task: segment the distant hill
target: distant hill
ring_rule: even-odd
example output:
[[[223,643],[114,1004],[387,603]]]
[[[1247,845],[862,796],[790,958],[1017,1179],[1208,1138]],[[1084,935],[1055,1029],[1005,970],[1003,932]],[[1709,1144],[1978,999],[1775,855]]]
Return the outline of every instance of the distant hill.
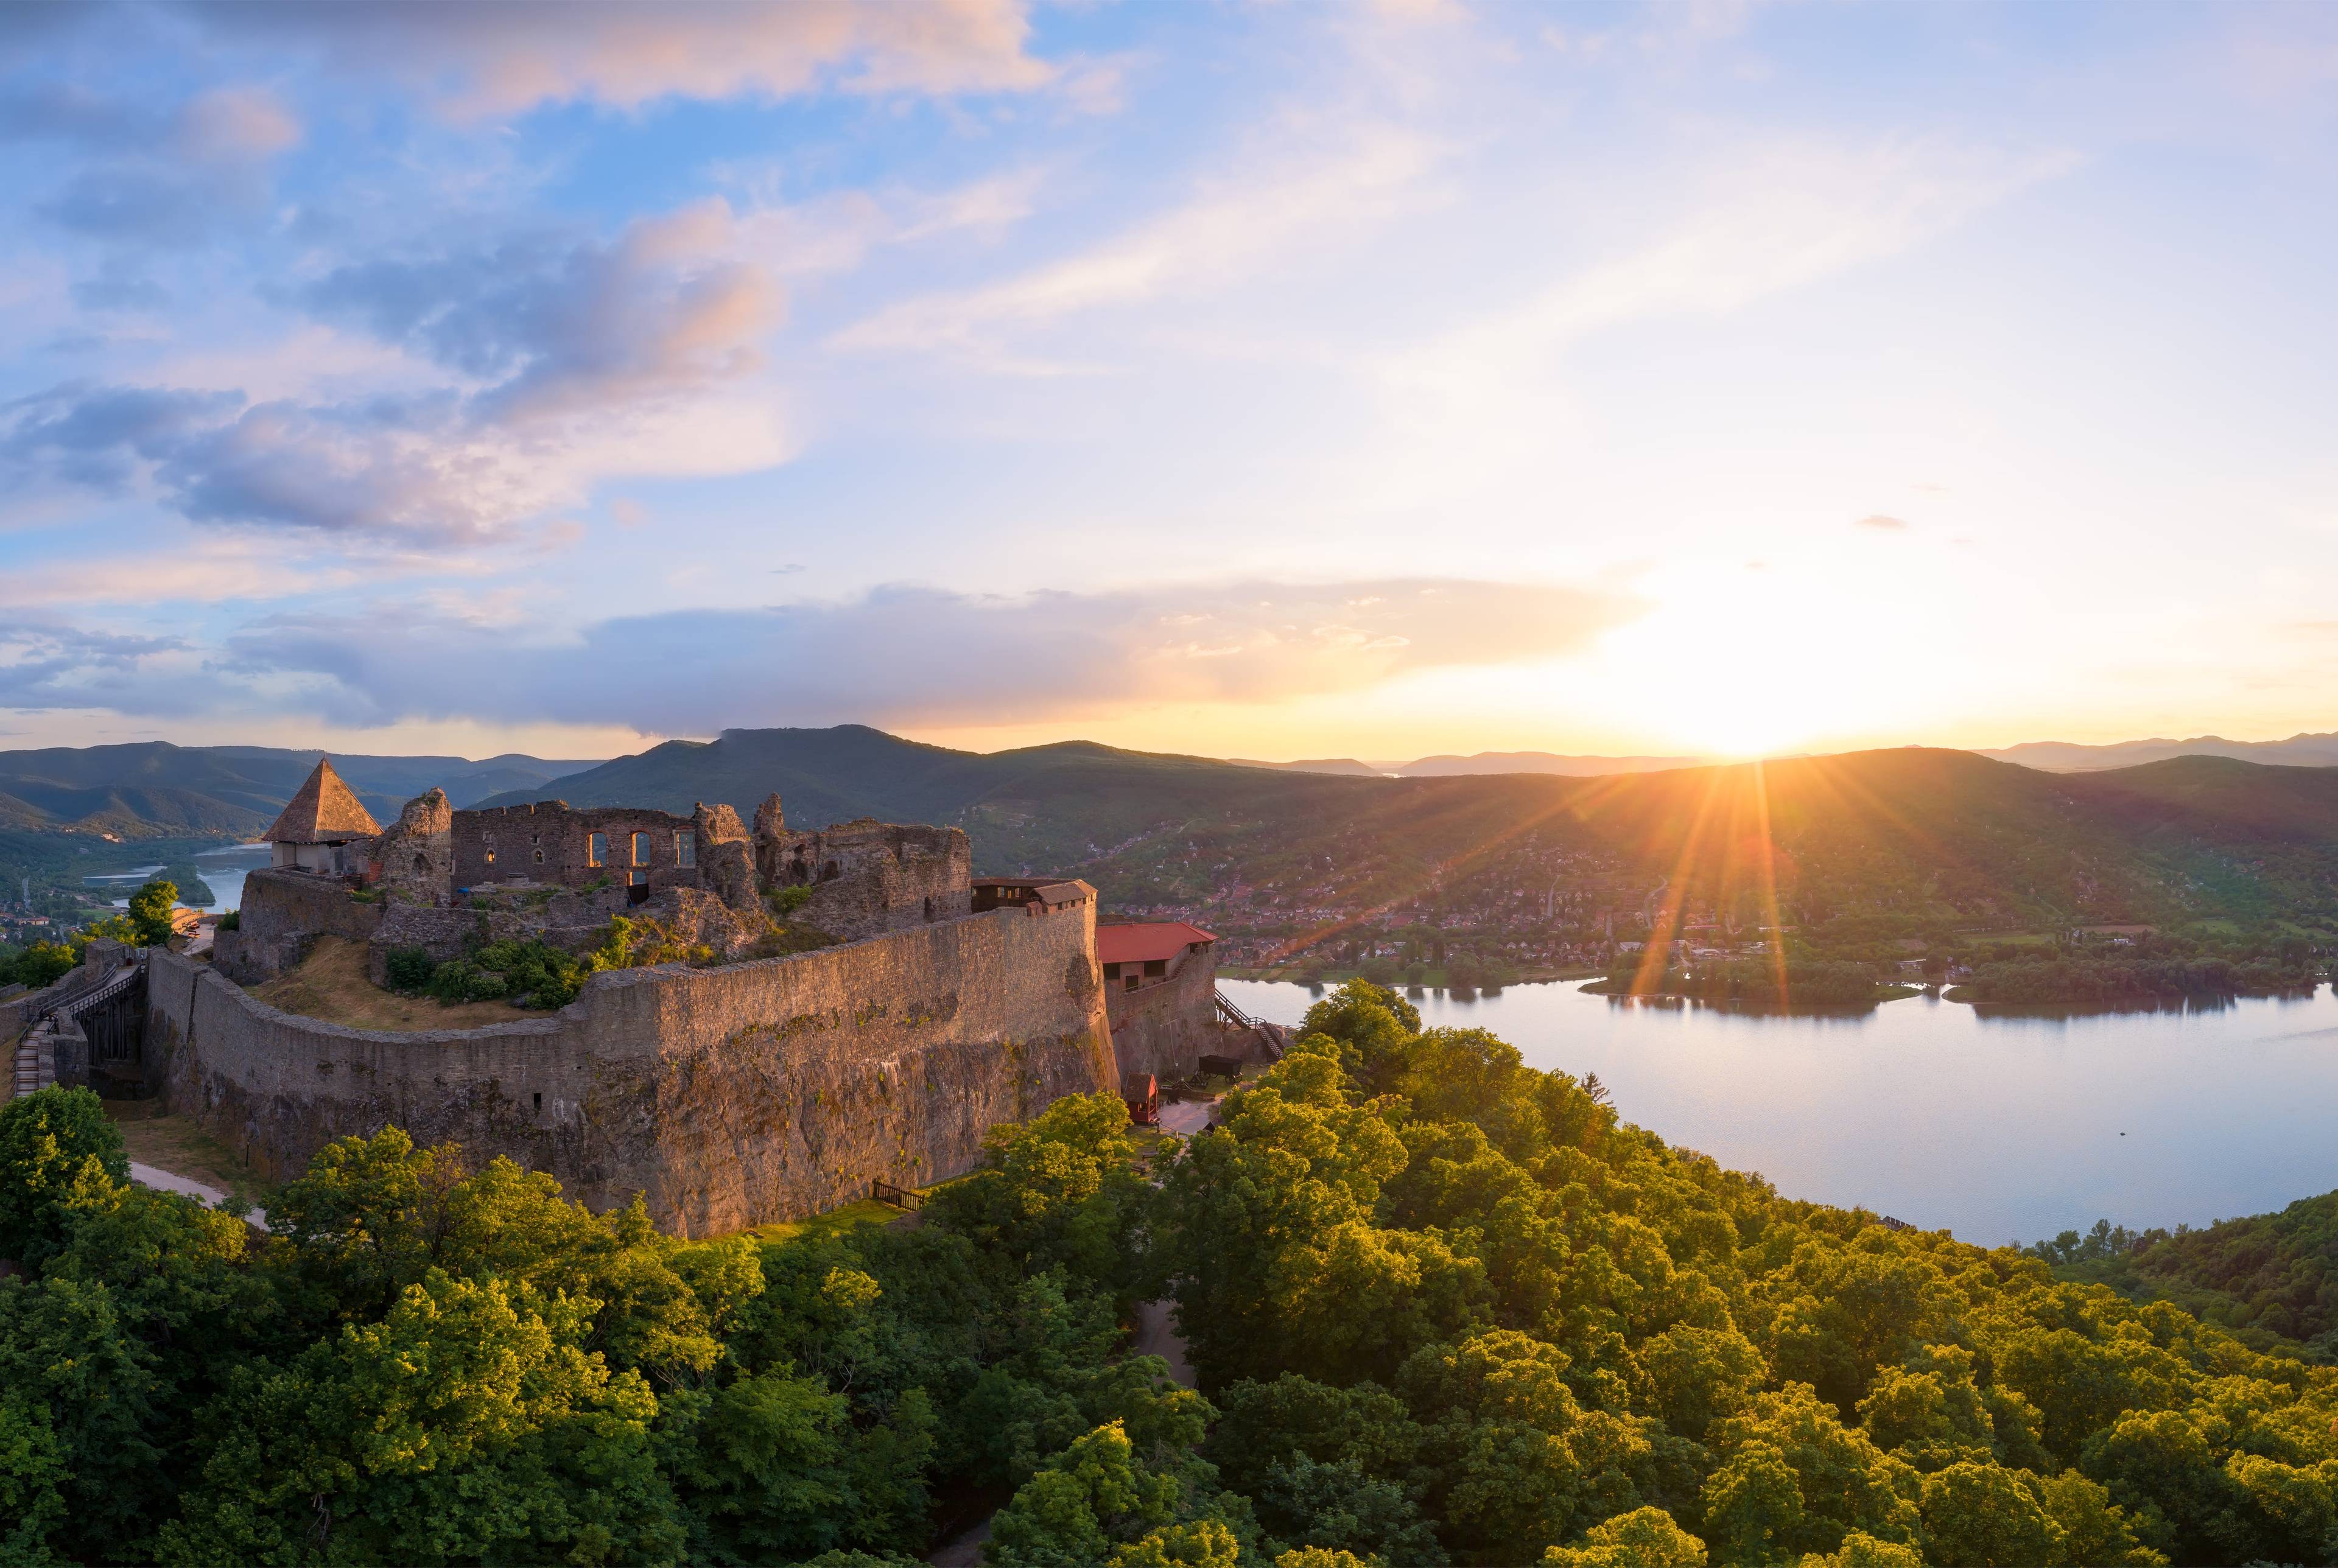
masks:
[[[1377,767],[1351,759],[1303,760],[1282,762],[1242,759],[1228,759],[1234,766],[1274,770],[1352,777],[1379,777],[1396,771],[1394,767]]]
[[[270,822],[316,763],[319,751],[239,746],[181,747],[164,741],[118,745],[0,751],[0,829],[114,834],[126,838],[257,834]],[[457,805],[468,805],[497,790],[536,788],[556,777],[595,766],[592,760],[555,760],[512,754],[479,760],[441,756],[396,757],[336,754],[334,764],[374,816],[387,822],[411,799],[433,787],[444,788]]]
[[[378,818],[436,783],[462,806],[560,798],[577,805],[642,804],[686,812],[698,800],[728,802],[746,815],[776,789],[793,824],[818,827],[862,816],[964,827],[985,873],[1062,872],[1086,876],[1122,906],[1219,909],[1305,926],[1436,887],[1450,900],[1550,898],[1572,889],[1579,906],[1634,908],[1655,896],[1760,923],[1858,918],[1958,927],[2282,914],[2338,917],[2338,769],[2281,767],[2197,755],[2116,769],[2053,773],[1961,751],[1911,748],[1749,764],[1578,774],[1514,769],[1517,760],[1623,765],[1671,759],[1568,759],[1534,752],[1420,760],[1465,770],[1392,778],[1355,759],[1273,768],[1069,742],[983,755],[909,741],[864,726],[729,730],[712,742],[672,741],[610,761],[335,755],[336,765]],[[315,762],[312,750],[152,744],[0,752],[0,835],[113,832],[127,839],[249,836],[262,829]]]
[[[1383,770],[1405,777],[1454,777],[1528,773],[1586,777],[1665,770],[1702,765],[1704,759],[1686,756],[1666,757],[1645,756],[1606,757],[1562,755],[1538,751],[1488,752],[1468,755],[1438,755],[1383,766]]]
[[[1452,777],[1512,774],[1550,774],[1572,777],[1595,777],[1696,766],[1704,760],[1694,757],[1608,757],[1560,755],[1537,750],[1429,756],[1409,761],[1364,762],[1351,759],[1314,760],[1276,762],[1240,759],[1230,760],[1239,766],[1290,771],[1365,777]]]
[[[2301,733],[2283,740],[2256,742],[2231,741],[2212,735],[2186,740],[2154,739],[2099,745],[2057,742],[2031,742],[1979,754],[2048,771],[2080,771],[2132,767],[2188,756],[2216,757],[2274,765],[2338,768],[2338,733]]]
[[[1467,882],[1471,867],[1527,838],[1580,848],[1651,888],[1665,883],[1691,904],[1763,920],[1774,888],[1784,918],[1823,921],[1850,914],[1962,926],[2338,910],[2338,769],[2274,769],[2207,758],[2086,775],[2056,775],[1958,751],[1909,748],[1773,762],[1578,778],[1530,772],[1400,779],[1270,768],[1067,743],[982,755],[907,741],[867,727],[829,730],[730,730],[710,743],[673,742],[487,803],[510,805],[554,794],[576,805],[637,803],[685,812],[698,800],[728,802],[745,814],[776,789],[793,825],[817,827],[862,815],[954,824],[970,832],[979,870],[1077,872],[1127,904],[1204,903],[1250,886],[1275,888],[1300,908],[1336,909]]]

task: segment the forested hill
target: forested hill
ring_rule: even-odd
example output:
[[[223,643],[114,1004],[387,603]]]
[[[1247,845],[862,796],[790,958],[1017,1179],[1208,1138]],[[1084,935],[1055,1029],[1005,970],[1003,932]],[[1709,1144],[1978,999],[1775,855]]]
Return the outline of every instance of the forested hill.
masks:
[[[1346,911],[1468,884],[1479,868],[1530,850],[1544,858],[1537,887],[1583,886],[1632,904],[1662,883],[1670,900],[1746,917],[1817,920],[1865,914],[1963,925],[2050,921],[2096,922],[2338,912],[2338,769],[2275,768],[2207,757],[2079,775],[2049,774],[1958,751],[1911,749],[1597,778],[1538,775],[1394,779],[1288,772],[1074,742],[983,755],[910,742],[863,727],[729,731],[713,743],[672,742],[558,780],[556,794],[575,805],[639,803],[682,812],[699,800],[729,802],[744,814],[776,789],[793,825],[817,827],[859,816],[949,823],[968,830],[981,871],[1076,871],[1122,904],[1211,906],[1269,887],[1290,906]],[[511,791],[488,803],[518,804],[555,790]]]
[[[243,746],[182,747],[162,742],[0,751],[0,829],[115,834],[126,838],[254,835],[272,820],[317,762],[319,751]],[[386,822],[410,799],[434,787],[444,788],[458,806],[497,791],[537,788],[555,777],[594,766],[592,761],[545,760],[513,753],[479,761],[447,756],[392,757],[333,754],[335,766],[371,812]]]

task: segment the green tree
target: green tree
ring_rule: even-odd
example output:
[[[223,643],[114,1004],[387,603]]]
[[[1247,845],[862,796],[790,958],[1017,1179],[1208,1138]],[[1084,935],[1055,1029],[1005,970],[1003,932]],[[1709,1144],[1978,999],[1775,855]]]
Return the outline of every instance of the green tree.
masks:
[[[1144,1264],[1154,1191],[1134,1163],[1125,1103],[1115,1095],[1102,1093],[1059,1099],[1026,1124],[996,1127],[985,1137],[985,1162],[978,1171],[931,1197],[926,1211],[932,1219],[972,1238],[985,1250],[997,1250],[1029,1274],[1060,1267],[1077,1279],[1107,1291],[1125,1306],[1147,1285]]]
[[[1541,1559],[1547,1568],[1704,1568],[1707,1559],[1704,1543],[1680,1528],[1669,1514],[1655,1507],[1642,1507],[1602,1522],[1589,1530],[1575,1546],[1550,1546]]]
[[[2026,1482],[2036,1478],[1984,1463],[1961,1461],[1924,1478],[1922,1505],[1927,1558],[1942,1568],[2052,1568],[2062,1560],[2064,1535]]]
[[[1119,1548],[1174,1522],[1184,1497],[1176,1475],[1154,1472],[1139,1458],[1124,1428],[1117,1423],[1096,1428],[1046,1462],[997,1515],[983,1555],[994,1568],[1088,1568],[1114,1558]]]
[[[178,887],[174,883],[158,878],[142,885],[130,897],[127,914],[139,946],[154,946],[165,945],[173,934],[172,914],[178,901]]]
[[[251,1368],[234,1377],[211,1416],[218,1436],[178,1519],[160,1532],[160,1561],[183,1568],[253,1562],[333,1561],[430,1563],[495,1561],[679,1563],[685,1543],[651,1432],[658,1404],[637,1373],[615,1373],[575,1345],[581,1312],[565,1300],[528,1311],[500,1280],[460,1280],[435,1269],[404,1290],[382,1320],[317,1342],[283,1369]]]
[[[1878,1539],[1856,1531],[1846,1537],[1842,1546],[1831,1554],[1806,1554],[1801,1559],[1799,1568],[1924,1568],[1924,1557],[1912,1546]],[[2076,1558],[2075,1563],[2083,1563],[2092,1560]]]
[[[39,940],[14,955],[0,954],[0,986],[19,983],[37,991],[54,984],[75,967],[77,961],[73,949],[65,944]]]
[[[77,1185],[89,1177],[126,1183],[129,1174],[126,1152],[120,1132],[105,1112],[103,1102],[88,1089],[52,1086],[0,1104],[0,1257],[11,1258],[30,1268],[37,1268],[64,1247],[69,1228],[68,1205]]]

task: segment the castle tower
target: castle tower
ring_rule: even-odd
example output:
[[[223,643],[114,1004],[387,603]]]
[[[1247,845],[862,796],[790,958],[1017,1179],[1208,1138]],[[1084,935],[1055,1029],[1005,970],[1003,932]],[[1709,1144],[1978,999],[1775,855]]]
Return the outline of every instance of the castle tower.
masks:
[[[263,837],[271,846],[271,867],[309,870],[333,877],[363,870],[367,849],[383,829],[325,758],[320,760]]]

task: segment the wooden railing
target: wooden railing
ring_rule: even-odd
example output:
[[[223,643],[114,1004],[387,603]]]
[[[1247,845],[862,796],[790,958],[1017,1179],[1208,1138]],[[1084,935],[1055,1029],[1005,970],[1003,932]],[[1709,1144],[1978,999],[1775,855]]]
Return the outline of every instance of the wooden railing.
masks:
[[[872,1196],[874,1200],[909,1211],[916,1211],[922,1208],[925,1195],[914,1189],[903,1187],[879,1179],[872,1181]]]
[[[1258,1021],[1243,1010],[1221,991],[1213,992],[1216,1009],[1220,1015],[1238,1028],[1253,1029],[1258,1028]]]

